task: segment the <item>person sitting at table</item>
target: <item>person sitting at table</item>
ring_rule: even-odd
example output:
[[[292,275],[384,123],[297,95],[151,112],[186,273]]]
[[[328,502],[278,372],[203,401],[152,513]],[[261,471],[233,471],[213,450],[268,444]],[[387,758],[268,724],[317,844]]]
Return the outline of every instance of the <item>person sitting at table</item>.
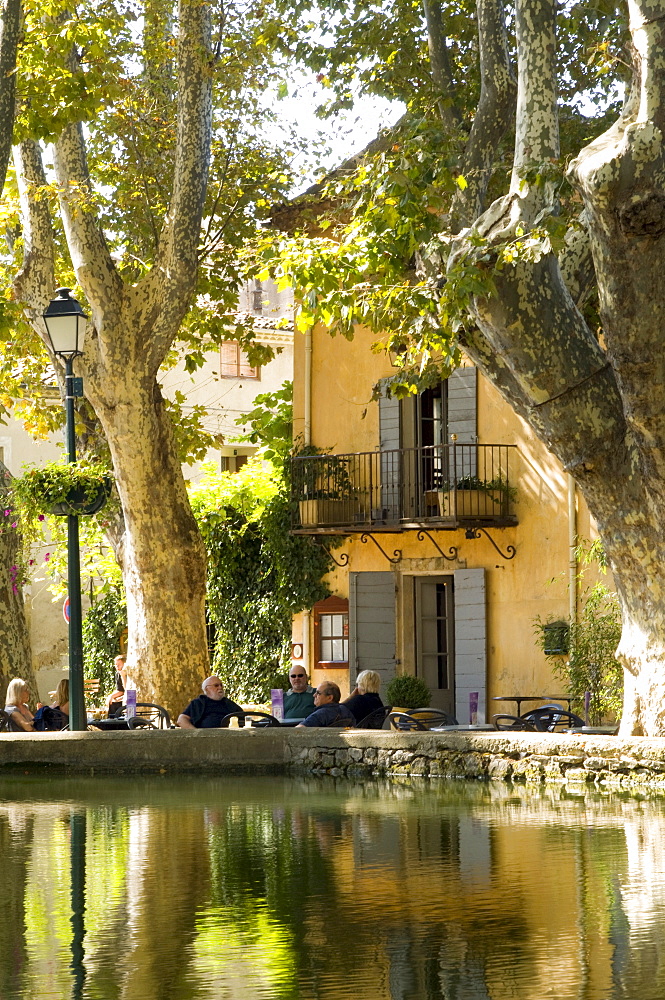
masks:
[[[235,712],[243,712],[242,708],[226,696],[222,682],[218,676],[212,675],[204,680],[202,684],[203,694],[192,700],[178,717],[177,724],[180,728],[188,729],[209,728],[219,728],[225,716]],[[228,721],[223,725],[228,726]]]
[[[364,670],[356,677],[356,686],[347,699],[343,702],[352,712],[357,723],[360,722],[373,712],[383,707],[383,703],[379,695],[381,680],[380,676],[377,672],[370,670]]]
[[[322,681],[314,692],[316,710],[302,721],[296,728],[307,727],[351,726],[355,724],[355,717],[347,705],[340,703],[341,693],[337,684],[330,681]]]
[[[289,674],[291,689],[284,694],[284,719],[303,719],[311,714],[314,710],[314,689],[308,682],[308,677],[304,667],[298,664],[293,665]]]
[[[6,695],[6,701],[4,710],[9,716],[9,722],[10,730],[17,732],[34,732],[33,715],[28,706],[30,695],[27,683],[22,678],[13,678],[9,683]]]
[[[126,656],[121,654],[114,658],[115,672],[115,689],[111,694],[107,700],[107,713],[109,717],[114,717],[122,714],[123,710],[123,703],[127,679]]]
[[[33,720],[34,731],[43,732],[63,731],[69,724],[69,682],[68,678],[62,678],[59,683],[55,692],[50,706],[39,706]]]

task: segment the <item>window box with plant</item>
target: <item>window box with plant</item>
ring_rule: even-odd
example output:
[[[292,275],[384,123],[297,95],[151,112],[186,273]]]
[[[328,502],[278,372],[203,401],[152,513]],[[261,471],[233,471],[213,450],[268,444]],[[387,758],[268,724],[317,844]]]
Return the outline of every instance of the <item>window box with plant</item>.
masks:
[[[517,490],[500,475],[496,476],[490,480],[484,480],[472,474],[459,478],[453,486],[445,484],[438,494],[439,502],[439,512],[441,517],[500,517],[508,515],[517,495]]]
[[[294,484],[299,501],[300,524],[304,527],[322,525],[344,525],[354,521],[359,507],[359,500],[349,467],[348,456],[320,455],[317,451],[311,459],[299,465],[296,474],[301,481]]]

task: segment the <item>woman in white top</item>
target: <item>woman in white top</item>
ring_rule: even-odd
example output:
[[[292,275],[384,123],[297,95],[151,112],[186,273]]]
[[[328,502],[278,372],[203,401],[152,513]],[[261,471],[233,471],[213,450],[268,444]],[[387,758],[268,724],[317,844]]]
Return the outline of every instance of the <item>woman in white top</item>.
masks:
[[[20,678],[14,678],[9,683],[6,696],[5,712],[9,715],[15,731],[34,732],[33,715],[27,705],[30,695],[26,682]]]

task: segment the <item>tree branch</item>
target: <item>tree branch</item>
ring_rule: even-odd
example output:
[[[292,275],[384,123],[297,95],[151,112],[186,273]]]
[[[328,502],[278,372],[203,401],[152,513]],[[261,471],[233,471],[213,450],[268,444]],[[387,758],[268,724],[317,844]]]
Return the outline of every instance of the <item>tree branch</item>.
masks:
[[[440,0],[422,0],[422,4],[427,27],[428,45],[432,81],[441,97],[437,102],[442,121],[452,129],[460,120],[460,114],[454,103],[454,85],[443,26],[443,15]]]
[[[515,152],[510,191],[520,195],[525,171],[534,164],[539,164],[559,157],[559,142],[556,83],[555,0],[519,0],[516,10],[516,28],[518,63],[518,81]],[[522,213],[526,221],[530,221],[526,216],[535,213],[549,202],[551,195],[548,184],[538,189],[531,186],[529,201],[532,212]]]
[[[21,8],[21,0],[6,0],[1,20],[0,37],[0,194],[4,188],[7,168],[11,152],[13,127],[15,114],[16,60],[18,42],[20,30]]]
[[[47,183],[40,148],[35,140],[25,140],[14,148],[14,159],[20,199],[23,235],[23,263],[13,283],[15,297],[26,304],[26,315],[48,345],[42,315],[56,288],[52,223],[47,198],[38,196],[39,189],[44,189]]]
[[[481,93],[473,124],[461,165],[461,171],[469,187],[458,191],[451,215],[452,232],[457,233],[464,226],[468,226],[482,212],[488,185],[499,144],[509,126],[515,107],[517,88],[509,57],[502,0],[478,0],[477,9],[481,80]]]
[[[212,86],[211,19],[209,5],[188,0],[179,0],[178,72],[178,118],[173,191],[170,207],[160,242],[160,265],[163,286],[173,291],[180,290],[180,296],[188,303],[195,286],[198,262],[198,246],[209,171],[212,118]]]
[[[59,199],[68,245],[77,277],[90,302],[101,308],[115,303],[115,309],[122,292],[122,283],[110,254],[104,235],[89,204],[93,193],[88,171],[85,143],[81,123],[66,125],[54,145],[54,166],[59,188]]]

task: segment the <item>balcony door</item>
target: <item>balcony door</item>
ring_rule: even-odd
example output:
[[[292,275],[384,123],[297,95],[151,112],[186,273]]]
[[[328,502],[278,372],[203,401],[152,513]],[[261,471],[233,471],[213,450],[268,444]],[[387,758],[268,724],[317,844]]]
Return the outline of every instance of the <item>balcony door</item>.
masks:
[[[389,521],[419,519],[438,513],[436,493],[442,483],[455,481],[463,475],[476,475],[477,411],[477,371],[475,367],[464,367],[453,372],[449,378],[417,395],[399,401],[383,394],[379,402],[381,465],[381,488],[378,498],[382,515],[375,511],[375,517]]]

